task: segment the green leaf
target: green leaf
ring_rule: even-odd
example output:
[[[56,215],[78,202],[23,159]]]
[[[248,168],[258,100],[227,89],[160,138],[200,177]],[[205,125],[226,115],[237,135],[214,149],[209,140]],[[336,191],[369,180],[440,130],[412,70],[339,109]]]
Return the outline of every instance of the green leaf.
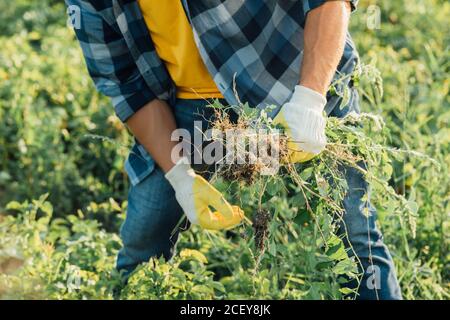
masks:
[[[16,201],[12,201],[10,202],[6,205],[6,209],[8,210],[12,210],[21,211],[24,207],[24,205]]]
[[[339,289],[339,290],[342,294],[347,295],[353,294],[357,292],[356,291],[352,289],[344,287],[342,288]]]
[[[189,259],[193,259],[198,261],[204,264],[208,263],[208,261],[205,255],[199,251],[198,250],[188,249],[183,249],[180,253],[180,258],[181,258],[185,260]]]
[[[268,251],[272,256],[276,256],[277,250],[277,246],[273,240],[269,243],[268,250]]]

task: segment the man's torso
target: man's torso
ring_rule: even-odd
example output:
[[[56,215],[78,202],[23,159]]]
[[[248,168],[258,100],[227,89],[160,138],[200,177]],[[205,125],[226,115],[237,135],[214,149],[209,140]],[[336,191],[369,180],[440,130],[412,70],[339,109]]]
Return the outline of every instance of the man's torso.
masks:
[[[303,45],[303,28],[308,11],[324,3],[326,0],[307,0],[303,1],[281,0],[235,0],[231,1],[213,0],[180,0],[191,26],[195,41],[201,58],[215,84],[229,104],[236,105],[242,102],[261,109],[271,105],[277,106],[271,111],[272,115],[276,114],[281,106],[289,99],[295,86],[299,82]],[[74,0],[65,0],[69,3],[76,2],[92,6],[114,30],[121,33],[140,73],[154,96],[171,102],[175,101],[177,88],[163,60],[159,55],[137,0],[90,1]],[[133,184],[139,183],[154,164],[149,156],[139,144],[133,148],[132,156],[125,164]],[[358,56],[350,36],[348,34],[343,56],[339,64],[335,79],[352,73],[358,62]],[[351,84],[351,77],[346,77],[336,89],[335,94],[328,93],[325,111],[329,113],[340,107],[344,90]],[[121,56],[123,49],[112,45],[106,47],[111,57]],[[95,62],[90,67],[91,72],[95,73]],[[358,0],[353,0],[355,6]]]
[[[221,98],[223,97],[214,82],[202,60],[199,53],[194,40],[192,29],[184,10],[183,5],[180,0],[138,0],[139,5],[157,52],[159,56],[164,63],[173,82],[176,87],[176,94],[177,98],[190,99],[215,98]]]

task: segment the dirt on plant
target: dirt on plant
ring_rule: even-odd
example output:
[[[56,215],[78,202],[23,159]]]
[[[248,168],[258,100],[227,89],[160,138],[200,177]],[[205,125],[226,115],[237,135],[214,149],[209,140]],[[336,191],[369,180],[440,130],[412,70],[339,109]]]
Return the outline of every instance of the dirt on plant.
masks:
[[[257,151],[250,148],[250,135],[246,135],[246,132],[258,132],[259,129],[263,129],[261,123],[256,123],[251,119],[242,116],[235,122],[231,121],[229,114],[223,110],[215,109],[214,121],[212,123],[212,128],[222,133],[220,137],[213,140],[220,142],[223,146],[226,155],[226,132],[233,131],[239,133],[239,140],[244,143],[236,147],[236,157],[240,160],[233,163],[223,163],[218,166],[217,174],[228,182],[234,182],[238,181],[244,184],[250,185],[254,183],[261,174],[270,167],[269,163],[270,159],[278,159],[279,164],[287,162],[288,152],[287,137],[284,135],[271,134],[257,135],[258,145]],[[265,146],[266,150],[261,150],[261,145]]]
[[[253,218],[252,224],[254,232],[255,246],[258,252],[264,252],[266,245],[266,241],[268,238],[269,232],[268,228],[271,218],[270,213],[266,210],[262,209],[262,210],[257,211]]]

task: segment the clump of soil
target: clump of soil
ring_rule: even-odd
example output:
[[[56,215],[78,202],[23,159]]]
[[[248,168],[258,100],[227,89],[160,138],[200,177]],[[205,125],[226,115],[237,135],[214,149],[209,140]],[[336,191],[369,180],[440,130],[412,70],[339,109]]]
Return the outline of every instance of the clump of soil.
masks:
[[[279,163],[286,163],[288,156],[287,136],[283,135],[267,134],[263,136],[258,136],[258,139],[266,139],[264,145],[268,149],[264,152],[267,156],[266,160],[261,155],[263,150],[256,150],[260,154],[255,154],[250,150],[249,143],[249,137],[245,137],[245,130],[250,130],[250,132],[259,132],[259,129],[265,129],[262,124],[257,121],[247,118],[241,116],[237,121],[233,122],[228,113],[220,109],[215,109],[214,121],[212,123],[212,128],[222,132],[220,143],[224,146],[224,154],[226,154],[225,146],[227,142],[225,133],[229,130],[236,130],[236,132],[244,132],[242,136],[239,136],[239,140],[244,142],[243,146],[239,146],[243,150],[236,150],[236,154],[242,160],[241,163],[223,163],[218,165],[217,172],[220,177],[227,181],[234,182],[240,182],[249,185],[255,182],[259,176],[265,173],[265,172],[274,165],[268,163],[268,158],[277,159]],[[218,141],[216,138],[212,140]],[[249,159],[257,159],[252,161]],[[260,148],[260,143],[257,148]]]
[[[268,211],[262,209],[257,212],[253,217],[253,224],[252,224],[254,231],[255,247],[259,252],[263,252],[265,249],[266,241],[268,238],[268,229],[269,223],[271,219],[270,215]]]
[[[250,185],[257,179],[261,170],[260,168],[261,164],[225,164],[220,166],[218,173],[224,180],[229,181],[239,181],[244,183]]]

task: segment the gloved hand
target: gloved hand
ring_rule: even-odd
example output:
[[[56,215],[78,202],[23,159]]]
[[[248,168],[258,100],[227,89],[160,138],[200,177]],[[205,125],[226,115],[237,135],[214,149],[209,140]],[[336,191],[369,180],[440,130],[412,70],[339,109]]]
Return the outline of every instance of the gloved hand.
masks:
[[[205,229],[218,230],[231,228],[239,224],[244,217],[244,213],[239,206],[231,206],[225,199],[220,192],[199,175],[197,175],[191,167],[187,158],[182,158],[177,163],[165,176],[175,190],[175,195],[178,202],[184,211],[189,221],[193,224],[198,224]],[[211,207],[218,211],[211,212]]]
[[[327,102],[325,97],[313,90],[300,85],[296,85],[292,98],[281,109],[277,116],[273,119],[275,124],[280,124],[285,128],[285,132],[288,137],[289,161],[295,163],[308,161],[325,149],[326,143],[325,129],[326,123],[326,119],[322,113]]]

